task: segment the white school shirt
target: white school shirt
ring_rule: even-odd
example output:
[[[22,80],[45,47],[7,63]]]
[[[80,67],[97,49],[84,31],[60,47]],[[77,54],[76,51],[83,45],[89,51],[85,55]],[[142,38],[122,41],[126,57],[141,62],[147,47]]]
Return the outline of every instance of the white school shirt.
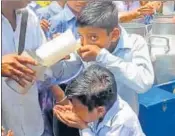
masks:
[[[5,84],[5,78],[2,78],[2,124],[6,130],[11,130],[13,131],[15,136],[41,136],[43,132],[44,128],[44,125],[40,107],[39,105],[38,96],[38,92],[36,84],[33,85],[30,89],[27,94],[23,95],[15,92]],[[2,55],[5,55],[13,53],[17,53],[19,38],[21,19],[21,14],[18,10],[16,13],[17,26],[15,31],[14,32],[8,20],[2,14]],[[35,49],[45,42],[44,34],[43,34],[41,30],[40,25],[36,16],[30,9],[28,9],[29,13],[27,27],[26,32],[25,49]]]
[[[145,136],[145,134],[143,132],[137,116],[127,103],[124,101],[118,96],[118,98],[117,100],[109,110],[106,114],[103,119],[99,124],[98,121],[94,122],[88,124],[89,127],[80,131],[80,136]],[[98,127],[97,125],[98,123]]]

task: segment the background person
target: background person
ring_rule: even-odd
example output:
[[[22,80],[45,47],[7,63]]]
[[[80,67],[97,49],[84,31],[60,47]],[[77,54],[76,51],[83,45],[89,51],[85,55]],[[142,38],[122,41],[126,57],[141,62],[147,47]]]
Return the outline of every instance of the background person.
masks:
[[[41,136],[44,132],[44,125],[41,111],[40,106],[38,100],[38,90],[37,86],[35,82],[25,95],[17,93],[9,87],[6,83],[6,77],[2,77],[2,121],[3,127],[7,130],[12,130],[15,136]],[[35,72],[31,69],[26,66],[28,63],[31,64],[36,65],[35,61],[28,58],[16,55],[18,52],[19,37],[20,33],[21,17],[23,11],[22,9],[28,4],[28,0],[24,0],[22,1],[2,1],[2,34],[3,32],[2,39],[2,58],[3,64],[2,71],[4,75],[14,79],[17,77],[19,77],[16,79],[18,82],[26,85],[25,79],[31,80],[35,80]],[[34,12],[30,8],[26,8],[28,15],[28,21],[26,30],[25,45],[24,50],[34,50],[44,43],[46,42],[45,36],[40,27],[39,21],[37,17]],[[12,77],[15,73],[15,78]]]

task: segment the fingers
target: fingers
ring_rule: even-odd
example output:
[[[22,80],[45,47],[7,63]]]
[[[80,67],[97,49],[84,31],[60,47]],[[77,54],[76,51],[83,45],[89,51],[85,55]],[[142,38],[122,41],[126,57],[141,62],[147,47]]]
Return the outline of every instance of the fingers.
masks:
[[[70,127],[75,127],[76,126],[76,122],[73,122],[75,121],[70,120],[69,116],[65,116],[67,115],[61,112],[55,111],[55,113],[58,119],[62,122]],[[63,114],[64,114],[64,115],[63,116]]]
[[[90,46],[85,46],[81,47],[78,51],[78,53],[81,53],[86,52],[90,50],[89,47]]]
[[[27,84],[27,82],[23,79],[19,79],[17,82],[23,87],[25,87]]]
[[[18,56],[16,57],[17,61],[19,61],[21,63],[26,64],[30,64],[35,66],[36,64],[37,66],[37,62],[34,60],[30,58],[22,56]]]
[[[49,21],[45,19],[43,19],[42,22],[45,26],[50,26]]]
[[[65,112],[66,111],[65,107],[60,105],[56,105],[54,108],[58,111],[63,112]]]
[[[34,81],[36,77],[35,76],[27,75],[26,74],[22,77],[29,82],[33,82]]]
[[[86,55],[88,55],[90,50],[88,46],[84,46],[77,51],[77,52],[80,56],[80,57],[84,59]]]
[[[91,52],[84,52],[86,53],[81,53],[79,54],[82,59],[82,60],[87,62],[93,60]]]
[[[73,111],[73,107],[71,103],[68,105],[63,106],[67,109],[65,110]]]
[[[65,124],[67,124],[67,122],[63,119],[61,118],[58,111],[54,109],[53,108],[54,114],[57,118],[59,120]]]
[[[14,75],[18,77],[24,77],[25,73],[22,72],[16,69],[12,68],[11,70]]]
[[[27,84],[24,79],[20,78],[22,79],[18,78],[18,76],[14,75],[12,75],[11,78],[17,82],[20,86],[25,87]]]
[[[31,76],[24,73],[16,69],[12,68],[11,70],[12,74],[10,75],[9,76],[22,86],[24,87],[26,84],[25,80],[29,81],[27,82],[31,82],[36,78],[33,76]]]
[[[23,71],[23,73],[31,75],[35,75],[35,71],[34,71],[26,66],[17,61],[13,63],[15,64],[14,65],[16,68],[17,69],[21,71]]]
[[[154,13],[154,8],[150,6],[145,6],[140,8],[139,7],[138,12],[139,12],[143,15],[150,14]]]
[[[88,57],[86,56],[90,56],[90,52],[84,52],[86,53],[81,53],[80,55],[82,59],[83,57],[83,61],[85,58],[85,61]]]
[[[62,59],[60,60],[69,60],[71,58],[70,55],[68,55]]]
[[[70,59],[70,55],[68,55],[63,59],[67,59],[66,60]]]
[[[10,129],[7,134],[7,136],[14,136],[14,134]]]
[[[41,21],[40,24],[44,31],[48,31],[49,30],[49,26],[50,26],[48,21],[44,19],[44,20]]]

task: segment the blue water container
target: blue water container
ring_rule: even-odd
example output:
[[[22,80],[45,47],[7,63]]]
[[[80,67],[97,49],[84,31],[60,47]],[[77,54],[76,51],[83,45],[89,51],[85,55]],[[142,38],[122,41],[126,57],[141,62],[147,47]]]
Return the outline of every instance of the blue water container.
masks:
[[[167,91],[171,93],[174,93],[175,93],[175,80],[171,81],[169,81],[169,82],[158,85],[156,86],[159,88]],[[174,95],[175,95],[175,94],[174,94]]]
[[[175,96],[174,94],[164,90],[157,87],[154,87],[147,92],[147,93],[139,95],[140,110],[139,115],[139,119],[142,126],[143,130],[146,135],[147,136],[175,136]]]

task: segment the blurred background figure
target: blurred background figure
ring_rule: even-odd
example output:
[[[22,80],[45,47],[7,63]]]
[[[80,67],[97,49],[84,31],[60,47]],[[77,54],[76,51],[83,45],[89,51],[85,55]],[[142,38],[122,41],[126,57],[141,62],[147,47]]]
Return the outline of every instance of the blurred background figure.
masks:
[[[58,33],[62,33],[66,31],[67,29],[71,29],[74,35],[78,38],[78,35],[76,27],[76,23],[77,17],[82,9],[86,5],[87,1],[67,1],[67,3],[65,5],[63,10],[58,14],[49,19],[49,22],[51,22],[51,25],[49,29],[51,39],[52,38],[54,37],[52,36]]]
[[[35,81],[35,71],[34,71],[26,66],[27,62],[17,54],[20,54],[19,49],[19,39],[21,31],[20,31],[22,19],[21,16],[25,17],[27,22],[26,29],[26,35],[24,43],[24,50],[31,50],[37,48],[45,42],[45,38],[40,27],[40,25],[36,16],[31,9],[25,8],[29,2],[28,0],[12,1],[2,1],[2,32],[3,33],[2,38],[2,48],[3,64],[6,64],[6,71],[8,68],[15,73],[21,74],[19,75],[14,75],[17,82],[25,86],[26,84],[25,79],[30,82]],[[40,106],[38,100],[38,91],[37,86],[35,82],[34,83],[27,93],[24,95],[16,92],[7,85],[6,81],[7,77],[2,77],[2,121],[3,127],[7,130],[12,130],[15,136],[41,136],[44,129],[44,125],[41,111]],[[34,60],[29,58],[26,60],[34,61],[33,65],[36,65]],[[29,13],[27,17],[25,13]]]
[[[121,22],[129,22],[136,19],[139,19],[139,22],[147,24],[149,24],[152,19],[154,14],[158,11],[160,10],[161,6],[162,3],[159,1],[115,1],[116,5],[117,4],[119,11],[119,17]]]
[[[41,6],[39,7],[44,7],[49,5],[51,2],[52,1],[36,1],[37,4]]]
[[[31,9],[32,9],[35,13],[37,9],[41,8],[42,7],[38,4],[37,3],[36,1],[32,1],[26,6]]]
[[[64,8],[64,6],[66,2],[65,0],[59,0],[57,1],[53,1],[48,5],[44,7],[37,9],[36,12],[37,15],[40,20],[40,24],[45,33],[45,34],[48,40],[49,38],[50,40],[51,36],[49,31],[49,27],[53,25],[52,24],[57,20],[53,20],[52,18],[60,13]]]

